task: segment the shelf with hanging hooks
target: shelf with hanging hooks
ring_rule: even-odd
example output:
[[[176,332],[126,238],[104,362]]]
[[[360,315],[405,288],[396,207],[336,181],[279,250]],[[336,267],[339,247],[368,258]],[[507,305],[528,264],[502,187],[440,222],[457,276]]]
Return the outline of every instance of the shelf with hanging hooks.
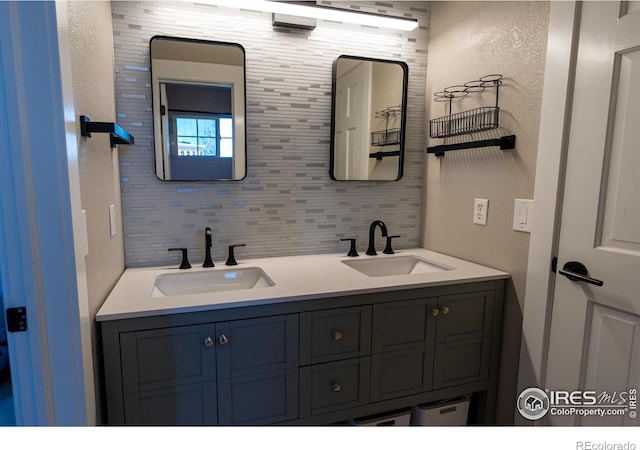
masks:
[[[380,119],[384,119],[385,129],[378,131],[371,132],[371,146],[381,146],[396,145],[400,143],[401,135],[401,128],[389,128],[389,118],[401,117],[402,113],[402,106],[392,106],[375,112],[374,117]]]
[[[447,138],[495,129],[499,127],[500,112],[499,103],[499,88],[503,83],[503,76],[499,74],[490,74],[475,80],[469,81],[461,85],[453,85],[433,94],[435,102],[448,104],[448,115],[429,120],[429,137],[434,138]],[[499,146],[501,150],[515,149],[515,134],[497,139],[491,139],[461,143],[440,145],[427,148],[427,153],[433,153],[437,156],[443,156],[446,151],[492,146]],[[495,89],[495,106],[487,106],[472,109],[453,114],[453,100],[482,92],[488,89]]]

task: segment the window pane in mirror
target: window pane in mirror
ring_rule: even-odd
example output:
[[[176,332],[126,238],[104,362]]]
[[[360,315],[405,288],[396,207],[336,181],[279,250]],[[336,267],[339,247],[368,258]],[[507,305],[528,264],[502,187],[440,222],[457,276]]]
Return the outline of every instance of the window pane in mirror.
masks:
[[[193,137],[192,138],[186,137],[179,137],[177,142],[178,146],[178,156],[197,156],[198,153],[197,148],[197,138]]]
[[[221,138],[220,143],[220,157],[227,158],[231,158],[233,155],[233,140],[230,138]]]
[[[215,137],[216,135],[216,121],[209,119],[199,119],[197,124],[198,128],[198,136]]]
[[[176,127],[178,136],[197,136],[197,124],[196,119],[186,118],[176,118]]]
[[[220,118],[220,136],[222,137],[229,138],[233,136],[233,120],[230,118]]]

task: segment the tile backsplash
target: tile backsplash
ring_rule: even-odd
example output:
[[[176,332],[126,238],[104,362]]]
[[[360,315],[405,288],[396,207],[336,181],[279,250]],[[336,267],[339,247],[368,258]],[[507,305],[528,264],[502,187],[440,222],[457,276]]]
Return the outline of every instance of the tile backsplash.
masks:
[[[166,251],[171,247],[187,247],[192,265],[200,263],[204,256],[204,227],[213,229],[213,254],[214,262],[225,261],[229,244],[245,243],[247,247],[236,249],[237,258],[339,252],[348,250],[348,243],[338,241],[344,237],[357,237],[360,252],[366,249],[369,223],[376,219],[384,220],[391,234],[402,235],[393,242],[397,249],[419,246],[424,168],[426,63],[428,8],[427,2],[336,2],[339,6],[418,19],[420,27],[410,33],[320,21],[314,32],[272,28],[270,13],[218,7],[199,2],[132,2],[114,1],[112,5],[115,51],[117,121],[135,136],[136,145],[119,147],[126,265],[130,267],[173,264],[178,262],[180,255]],[[149,62],[149,40],[154,34],[240,43],[246,50],[248,175],[240,182],[163,182],[155,177]],[[329,176],[332,62],[342,54],[405,61],[409,67],[408,98],[404,177],[398,182],[335,182]]]

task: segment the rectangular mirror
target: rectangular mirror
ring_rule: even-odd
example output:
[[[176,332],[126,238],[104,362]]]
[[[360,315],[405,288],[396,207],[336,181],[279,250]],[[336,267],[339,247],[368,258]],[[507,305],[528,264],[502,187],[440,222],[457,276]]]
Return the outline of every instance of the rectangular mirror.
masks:
[[[330,177],[335,180],[352,180],[397,181],[402,177],[403,169],[407,95],[408,67],[406,63],[402,62],[342,55],[333,63],[332,132],[330,162]]]
[[[196,181],[241,180],[247,175],[245,113],[246,88],[244,48],[239,44],[162,36],[154,36],[150,41],[153,118],[156,176],[162,180],[171,181]]]

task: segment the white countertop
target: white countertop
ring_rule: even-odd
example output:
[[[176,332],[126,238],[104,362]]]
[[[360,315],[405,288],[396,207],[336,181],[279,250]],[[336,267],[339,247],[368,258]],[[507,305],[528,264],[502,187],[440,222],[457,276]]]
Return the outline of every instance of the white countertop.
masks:
[[[248,259],[238,258],[238,265],[232,268],[260,267],[275,284],[268,287],[208,293],[159,297],[152,297],[155,276],[168,273],[224,270],[231,269],[222,262],[215,262],[215,268],[202,268],[192,262],[193,269],[180,270],[176,266],[126,269],[97,314],[96,321],[102,321],[211,310],[239,306],[259,305],[308,299],[333,297],[349,294],[358,294],[444,285],[510,278],[507,273],[431,251],[419,248],[396,251],[393,256],[380,253],[376,256],[361,255],[355,258],[349,258],[343,253]],[[413,255],[453,269],[429,273],[375,277],[368,276],[340,262],[346,260],[357,260],[390,258],[408,255]]]

